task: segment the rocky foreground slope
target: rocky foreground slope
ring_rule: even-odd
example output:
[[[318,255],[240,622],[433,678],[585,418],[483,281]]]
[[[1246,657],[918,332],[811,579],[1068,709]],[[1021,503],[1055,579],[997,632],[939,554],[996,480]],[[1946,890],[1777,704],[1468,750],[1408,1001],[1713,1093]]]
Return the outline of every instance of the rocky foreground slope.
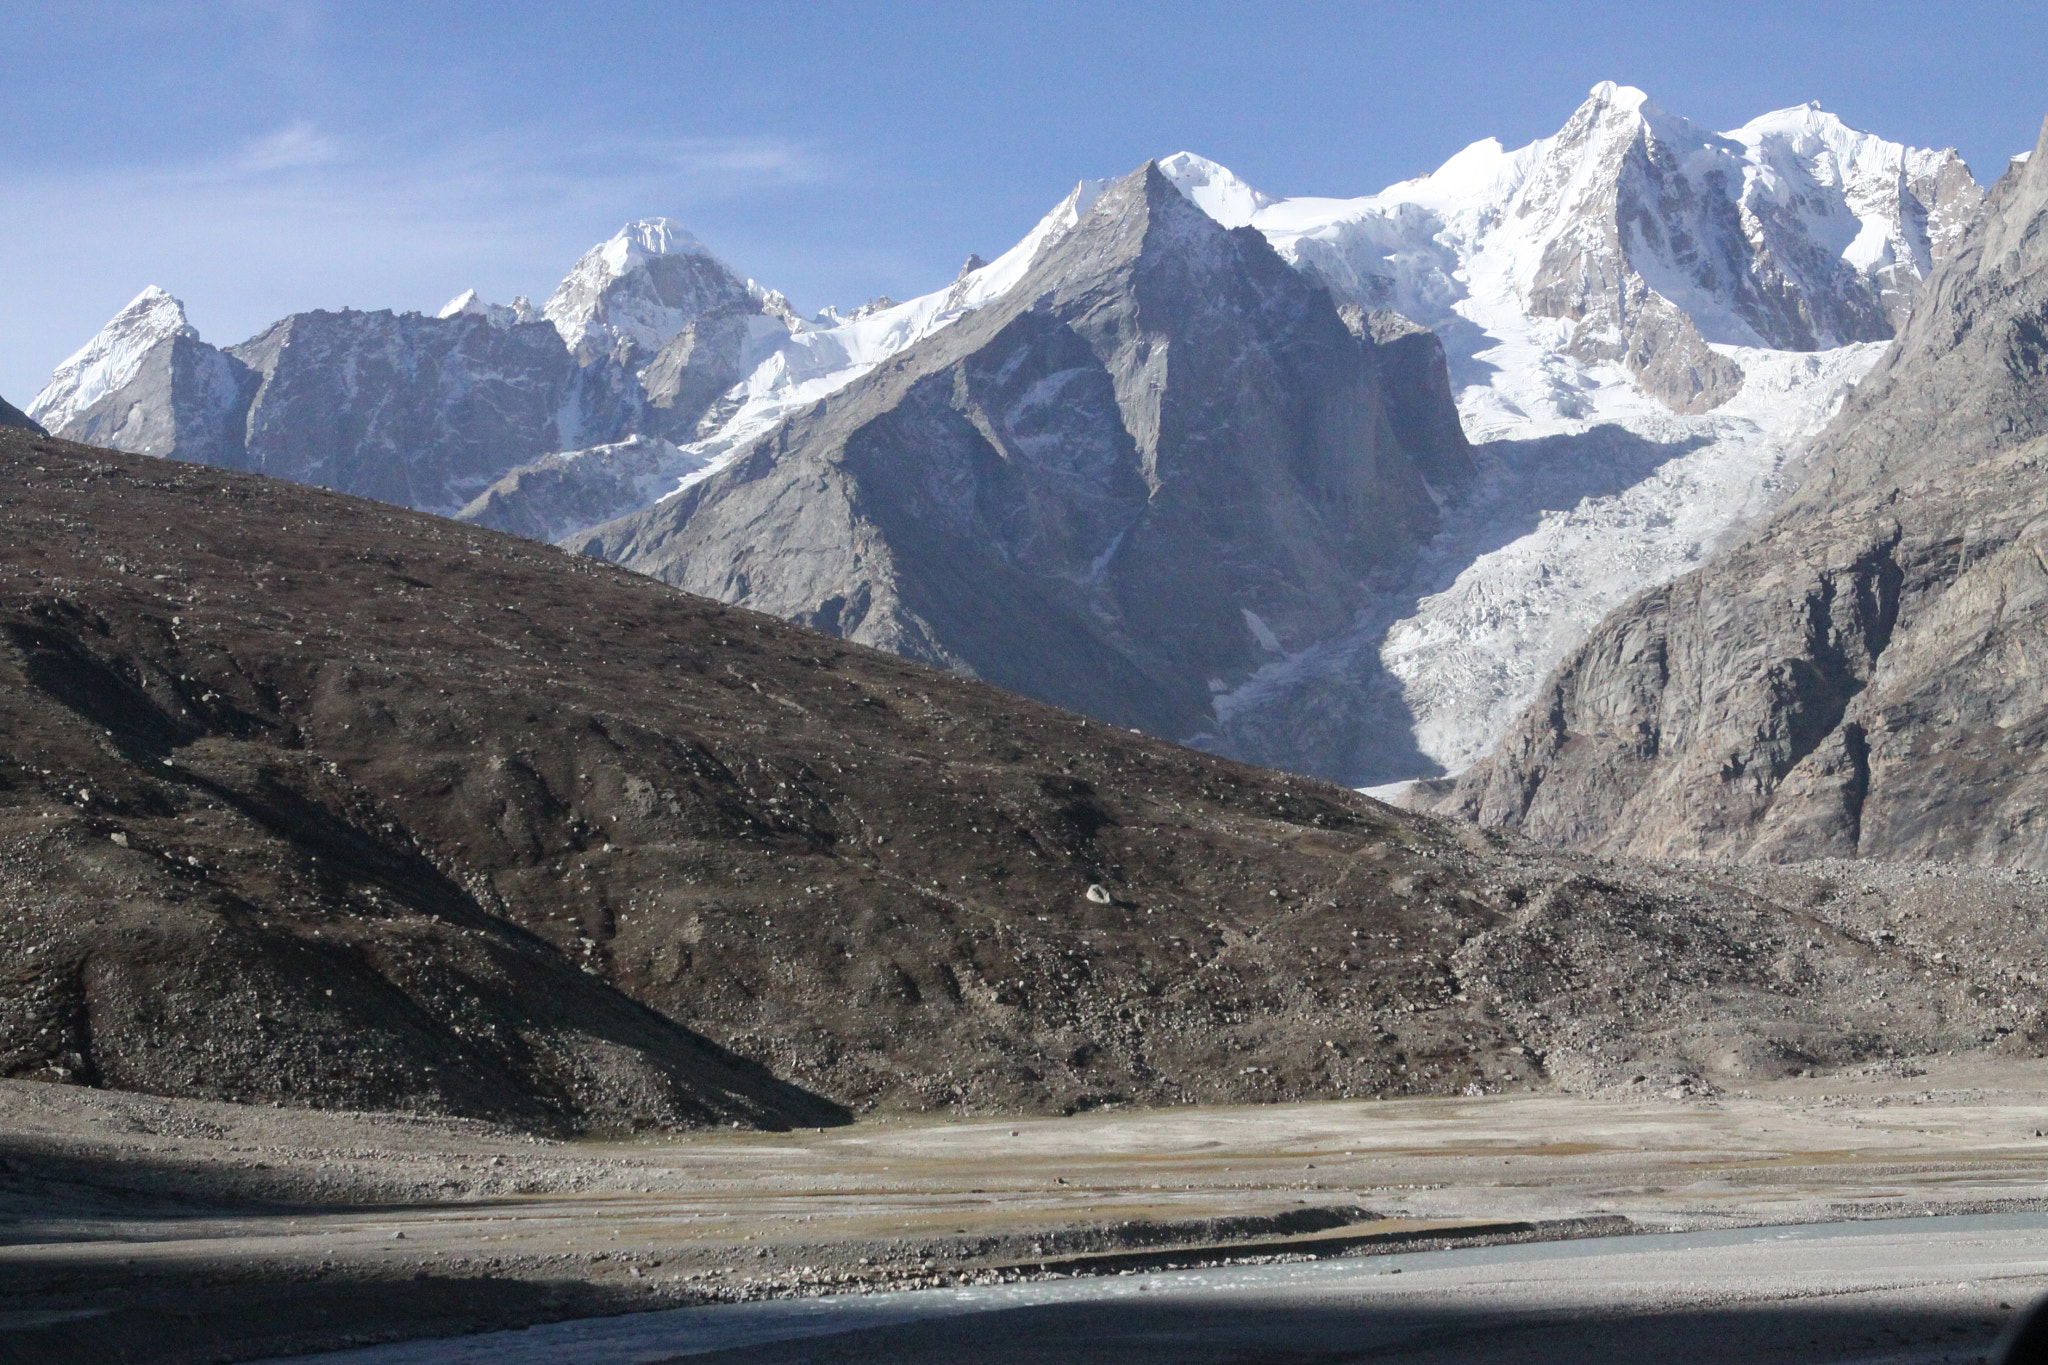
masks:
[[[1901,339],[1813,448],[1800,489],[1758,534],[1701,570],[1628,603],[1566,660],[1500,748],[1440,797],[1446,810],[1560,844],[1641,855],[1680,852],[1767,859],[1831,856],[1956,859],[2005,866],[2048,868],[2048,770],[2041,757],[2048,719],[2040,662],[2048,656],[2048,559],[2043,558],[2048,496],[2048,129],[2041,147],[1993,188],[1984,219],[1929,283]]]
[[[1802,1066],[1982,1045],[2040,1048],[2043,899],[2029,881],[1960,896],[1862,897],[1856,885],[1735,886],[1695,874],[1544,853],[1313,782],[1217,760],[502,534],[294,485],[0,430],[0,1075],[202,1097],[489,1116],[536,1127],[828,1123],[847,1106],[1003,1111],[1400,1093],[1778,1074]]]

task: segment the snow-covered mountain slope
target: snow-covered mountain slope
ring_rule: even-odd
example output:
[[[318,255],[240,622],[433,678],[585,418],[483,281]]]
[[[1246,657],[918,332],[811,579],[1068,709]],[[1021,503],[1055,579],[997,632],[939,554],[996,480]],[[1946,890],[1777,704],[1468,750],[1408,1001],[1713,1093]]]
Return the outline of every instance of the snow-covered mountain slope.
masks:
[[[733,451],[796,411],[864,376],[879,363],[990,302],[1009,293],[1042,251],[1068,234],[1095,203],[1108,181],[1083,180],[1014,246],[987,264],[972,257],[950,286],[900,304],[862,313],[832,326],[797,326],[785,337],[772,338],[757,356],[746,378],[730,395],[716,425],[704,433],[699,448],[715,470]]]
[[[130,383],[137,375],[149,350],[178,335],[198,337],[188,323],[182,302],[157,286],[149,286],[112,318],[86,345],[62,363],[29,405],[27,414],[52,433],[65,434],[74,421],[100,400]]]
[[[1433,174],[1360,200],[1272,199],[1216,164],[1186,153],[1161,162],[1189,198],[1226,224],[1258,227],[1289,260],[1357,303],[1396,310],[1436,330],[1446,346],[1461,413],[1482,473],[1403,583],[1343,636],[1288,656],[1217,699],[1217,726],[1199,741],[1242,756],[1368,784],[1466,766],[1495,740],[1553,666],[1621,599],[1685,571],[1776,503],[1781,469],[1875,361],[1929,270],[1957,246],[1982,194],[1956,153],[1915,150],[1852,130],[1811,105],[1766,115],[1724,136],[1665,113],[1636,90],[1601,84],[1558,135],[1510,152],[1492,139],[1469,146]]]
[[[881,362],[1010,292],[1042,250],[1071,231],[1100,195],[1107,181],[1082,181],[1017,244],[990,263],[971,256],[950,286],[905,302],[863,307],[847,318],[829,309],[810,321],[793,316],[777,296],[749,283],[781,325],[766,328],[755,320],[725,341],[716,363],[699,361],[705,372],[729,376],[693,428],[672,422],[660,430],[687,450],[689,472],[674,485],[657,491],[647,502],[679,492],[726,467],[745,446],[793,414],[863,377]],[[609,447],[534,466],[535,479],[508,477],[460,516],[502,528],[556,524],[563,508],[606,503],[620,488],[645,486],[642,452]],[[562,299],[580,273],[594,280],[609,255],[624,259],[627,249],[618,245],[641,225],[631,225],[619,236],[586,256],[555,296]],[[683,347],[678,338],[643,372],[652,391],[665,368],[663,362]],[[575,346],[583,336],[571,326],[563,335]]]
[[[664,217],[634,221],[581,257],[540,310],[571,350],[584,360],[615,354],[628,364],[644,364],[699,319],[724,314],[762,318],[761,334],[769,337],[785,329],[792,319],[785,299],[736,274],[679,225]]]
[[[552,541],[655,503],[702,467],[704,459],[660,437],[635,435],[619,442],[548,455],[505,474],[455,515],[458,519],[538,540]]]
[[[540,314],[525,296],[516,296],[511,306],[485,301],[475,289],[471,288],[452,299],[435,315],[441,319],[467,315],[481,316],[495,326],[504,327],[540,320]]]
[[[1740,366],[1710,345],[1811,351],[1890,337],[1923,277],[1956,244],[1982,193],[1955,153],[1909,149],[1850,129],[1812,105],[1768,114],[1729,134],[1714,134],[1660,109],[1640,91],[1603,82],[1556,135],[1511,152],[1492,139],[1472,144],[1433,174],[1358,200],[1263,199],[1213,163],[1178,157],[1177,179],[1196,202],[1260,229],[1294,262],[1363,304],[1395,309],[1443,333],[1461,386],[1492,389],[1494,401],[1472,415],[1512,429],[1534,417],[1579,418],[1585,390],[1617,366],[1641,389],[1680,411],[1708,411],[1740,387]]]

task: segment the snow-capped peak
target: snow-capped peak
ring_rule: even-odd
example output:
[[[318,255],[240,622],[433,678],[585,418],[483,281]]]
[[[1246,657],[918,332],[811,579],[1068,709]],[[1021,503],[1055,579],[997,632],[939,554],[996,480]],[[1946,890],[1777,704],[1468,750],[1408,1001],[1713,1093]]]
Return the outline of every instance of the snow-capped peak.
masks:
[[[124,307],[82,348],[56,369],[48,383],[29,405],[27,413],[49,431],[57,431],[105,395],[123,387],[134,378],[149,350],[179,334],[197,340],[198,334],[187,321],[182,302],[152,284]]]
[[[1609,107],[1622,112],[1635,113],[1643,109],[1646,104],[1656,109],[1645,92],[1637,87],[1621,85],[1611,80],[1605,80],[1595,84],[1588,92],[1588,105]]]
[[[628,222],[614,236],[585,252],[544,305],[541,313],[552,322],[573,351],[602,336],[604,349],[624,343],[652,354],[710,307],[731,306],[748,297],[748,286],[696,238],[670,219],[657,217]]]
[[[670,255],[694,255],[715,259],[707,246],[678,224],[664,216],[631,221],[595,250],[615,275],[622,275],[651,257]]]
[[[502,328],[537,320],[539,315],[526,296],[516,296],[511,305],[502,305],[485,301],[473,287],[451,300],[437,314],[437,318],[446,319],[464,315],[472,315],[484,317],[492,326]]]
[[[1157,161],[1159,169],[1188,199],[1225,227],[1249,225],[1258,212],[1276,201],[1216,162],[1184,150]]]

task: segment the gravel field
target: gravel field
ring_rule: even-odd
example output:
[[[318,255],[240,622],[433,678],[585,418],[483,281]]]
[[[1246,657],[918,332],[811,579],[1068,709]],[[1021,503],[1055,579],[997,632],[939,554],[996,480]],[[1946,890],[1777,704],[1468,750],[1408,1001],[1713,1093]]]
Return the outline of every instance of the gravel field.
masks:
[[[1139,1280],[1185,1266],[1362,1265],[1438,1248],[1626,1230],[1658,1234],[1925,1214],[2027,1211],[2048,1206],[2048,1066],[1985,1055],[1908,1059],[1692,1099],[1548,1094],[1228,1108],[1189,1107],[994,1121],[872,1119],[847,1127],[776,1134],[729,1131],[627,1141],[554,1141],[474,1122],[376,1114],[335,1114],[128,1095],[22,1081],[0,1084],[0,1298],[0,1359],[95,1362],[242,1360],[648,1310],[872,1291],[1069,1282],[1087,1276],[1087,1257],[1146,1252]],[[1768,1267],[1730,1303],[1773,1295]],[[1330,1252],[1311,1244],[1342,1236],[1383,1239]],[[1131,1264],[1110,1260],[1100,1268],[1122,1281]]]

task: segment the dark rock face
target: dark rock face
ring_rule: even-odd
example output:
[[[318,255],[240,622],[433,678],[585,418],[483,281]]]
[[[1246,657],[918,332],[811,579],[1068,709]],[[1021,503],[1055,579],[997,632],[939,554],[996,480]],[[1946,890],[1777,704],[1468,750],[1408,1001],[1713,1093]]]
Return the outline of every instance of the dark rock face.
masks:
[[[1288,268],[1255,230],[1220,228],[1150,165],[1111,188],[1007,296],[919,344],[762,438],[731,466],[664,504],[572,538],[574,547],[687,587],[1157,734],[1186,738],[1213,723],[1208,696],[1281,654],[1332,634],[1353,619],[1371,577],[1431,533],[1437,516],[1424,481],[1456,482],[1470,469],[1433,338],[1349,328],[1321,286]]]
[[[1454,492],[1474,478],[1472,455],[1459,420],[1442,343],[1434,332],[1395,312],[1363,310],[1354,305],[1342,305],[1338,312],[1348,328],[1362,341],[1395,441],[1433,488]]]
[[[11,427],[41,433],[43,429],[25,414],[0,398],[0,426]]]
[[[1771,860],[1825,855],[1950,859],[2048,868],[2041,822],[2048,813],[2048,702],[2039,663],[2048,653],[2048,563],[2041,548],[2048,484],[2048,135],[2041,149],[1994,187],[1981,222],[1927,285],[1902,337],[1807,455],[1802,485],[1761,532],[1700,571],[1640,597],[1610,618],[1553,676],[1544,694],[1491,757],[1430,798],[1464,816],[1576,847],[1640,853],[1696,852]]]

